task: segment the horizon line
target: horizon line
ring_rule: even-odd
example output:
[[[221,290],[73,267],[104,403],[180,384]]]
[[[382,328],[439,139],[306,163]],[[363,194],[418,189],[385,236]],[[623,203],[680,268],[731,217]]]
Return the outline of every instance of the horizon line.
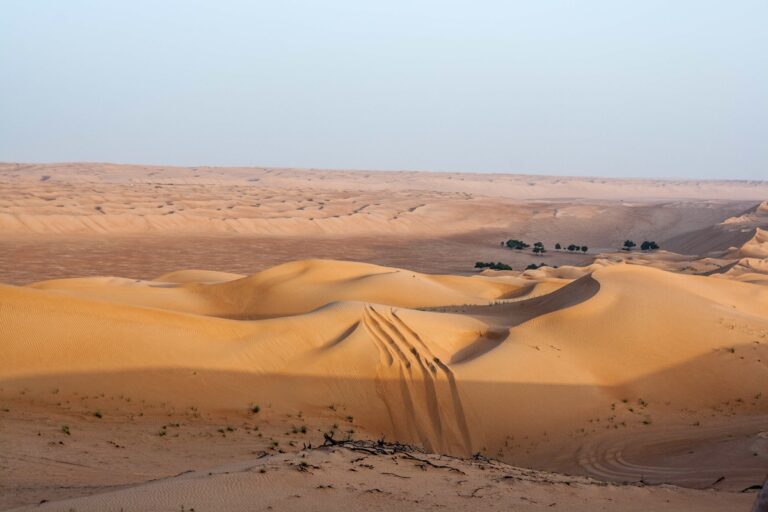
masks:
[[[768,183],[768,179],[732,178],[641,177],[637,176],[618,177],[614,176],[588,175],[564,175],[516,171],[460,171],[425,169],[401,169],[336,167],[318,167],[254,165],[212,165],[208,164],[192,165],[153,163],[135,163],[108,161],[44,161],[32,162],[4,161],[0,160],[0,165],[21,165],[25,166],[38,165],[54,166],[59,165],[106,165],[142,167],[159,167],[185,169],[198,169],[202,168],[219,169],[244,169],[341,172],[403,173],[426,174],[454,174],[484,176],[510,176],[546,178],[599,179],[617,181],[631,181],[700,182],[724,182],[757,183],[763,184]]]

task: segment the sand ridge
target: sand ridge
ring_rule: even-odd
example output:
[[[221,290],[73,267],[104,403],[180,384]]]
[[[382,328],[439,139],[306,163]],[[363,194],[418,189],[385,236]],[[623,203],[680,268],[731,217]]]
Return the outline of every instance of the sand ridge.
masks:
[[[518,464],[554,469],[576,467],[577,461],[551,459],[576,440],[583,442],[620,429],[646,431],[696,424],[716,425],[725,417],[746,419],[767,415],[768,397],[761,396],[768,383],[768,288],[731,279],[678,274],[644,266],[621,263],[600,267],[540,295],[504,298],[521,290],[521,276],[436,277],[366,264],[313,260],[284,265],[247,277],[196,272],[179,273],[182,283],[141,282],[112,278],[44,282],[24,287],[2,286],[0,371],[5,389],[24,389],[45,401],[34,383],[40,377],[81,393],[108,384],[143,400],[159,400],[237,415],[252,401],[280,402],[279,410],[306,410],[318,403],[341,403],[367,434],[415,443],[430,451],[467,456],[478,451]],[[754,478],[764,460],[745,457],[741,470],[732,473],[730,485],[739,486]],[[205,378],[199,382],[196,373],[224,372],[235,385],[224,395]],[[136,372],[144,372],[142,388],[133,386]],[[270,385],[249,385],[269,378]],[[208,282],[191,282],[196,275]],[[179,381],[177,370],[188,374]]]

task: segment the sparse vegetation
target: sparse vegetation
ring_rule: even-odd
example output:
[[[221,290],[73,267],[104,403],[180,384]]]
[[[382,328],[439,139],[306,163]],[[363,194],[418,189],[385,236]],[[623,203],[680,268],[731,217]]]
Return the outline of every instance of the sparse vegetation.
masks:
[[[513,270],[510,265],[499,262],[493,263],[495,262],[483,262],[479,261],[475,263],[475,268],[488,268],[494,270]]]
[[[566,248],[559,242],[553,244],[556,251],[565,250],[571,252],[581,252],[586,253],[590,249],[585,245],[569,244]],[[519,250],[523,250],[531,247],[529,244],[521,240],[515,239],[510,239],[505,242],[501,242],[501,246],[505,246],[512,249]],[[533,244],[532,252],[535,254],[543,254],[547,252],[543,242],[538,241]]]
[[[518,250],[522,250],[527,248],[531,246],[523,241],[514,239],[511,239],[506,241],[506,246],[512,249]]]
[[[635,248],[636,244],[636,243],[631,240],[625,240],[624,244],[623,245],[622,250],[629,251],[631,251],[634,246]]]
[[[643,241],[640,247],[642,251],[646,251],[655,250],[659,249],[661,247],[654,241]]]

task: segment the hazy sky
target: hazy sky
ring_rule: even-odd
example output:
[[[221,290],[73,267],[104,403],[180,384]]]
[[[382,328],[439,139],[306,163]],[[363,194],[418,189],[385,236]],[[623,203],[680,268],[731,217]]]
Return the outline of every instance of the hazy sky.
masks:
[[[768,1],[637,0],[573,1],[392,0],[380,1],[166,1],[2,0],[0,7],[0,161],[98,161],[181,164],[291,166],[337,168],[449,170],[619,176],[749,178],[768,179]]]

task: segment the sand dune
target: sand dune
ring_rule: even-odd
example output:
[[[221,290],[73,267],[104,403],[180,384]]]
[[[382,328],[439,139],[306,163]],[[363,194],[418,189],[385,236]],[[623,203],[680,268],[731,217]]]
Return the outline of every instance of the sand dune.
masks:
[[[1,164],[0,169],[0,272],[5,283],[0,289],[0,508],[23,505],[55,510],[179,510],[181,505],[214,510],[250,509],[254,492],[263,497],[258,507],[306,509],[308,503],[364,509],[403,507],[491,508],[513,504],[516,509],[623,510],[730,510],[749,503],[768,466],[768,211],[766,182],[622,180],[493,175],[73,164]],[[316,448],[328,431],[337,438],[381,439],[414,445],[384,457],[348,447]],[[502,239],[541,240],[549,250],[542,256],[503,247]],[[661,241],[659,251],[618,250],[627,239]],[[512,271],[475,271],[477,260],[508,263]],[[553,250],[555,242],[589,245],[588,253]],[[609,485],[561,474],[585,475],[616,483]],[[433,491],[451,486],[450,499]]]
[[[221,273],[179,272],[164,276],[155,281],[140,281],[117,278],[86,278],[48,281],[29,285],[34,288],[128,304],[161,308],[198,314],[242,319],[281,316],[307,312],[333,302],[362,301],[405,307],[423,307],[450,304],[484,304],[521,292],[526,282],[513,277],[504,278],[437,276],[361,263],[314,260],[287,263],[247,277]]]
[[[619,226],[631,232],[643,230],[648,225],[637,220],[637,213],[647,219],[665,219],[655,223],[666,238],[691,230],[691,223],[698,229],[745,209],[749,203],[768,196],[768,183],[697,181],[621,180],[510,175],[455,174],[420,172],[360,172],[249,168],[187,168],[82,164],[0,164],[0,233],[18,235],[42,234],[93,235],[144,234],[229,234],[273,236],[386,235],[430,236],[451,235],[482,230],[526,229],[529,222],[536,222],[541,237],[549,233],[540,224],[552,222],[578,230],[586,218],[606,225],[604,232],[613,232]],[[602,241],[588,238],[582,241],[594,246]],[[531,208],[519,208],[523,201]],[[694,198],[698,204],[687,203]]]
[[[686,254],[701,255],[720,252],[731,258],[747,256],[765,257],[768,251],[760,248],[760,244],[765,243],[766,236],[764,231],[768,226],[768,202],[764,201],[738,215],[730,217],[715,225],[675,236],[665,241],[663,245],[674,251],[681,252]]]
[[[737,261],[722,267],[713,275],[755,284],[768,284],[768,259],[746,258],[742,258]]]
[[[735,257],[741,257],[761,259],[768,258],[768,230],[757,228],[755,230],[754,236],[728,256]]]
[[[764,182],[628,180],[510,175],[368,172],[243,168],[187,168],[101,164],[0,164],[0,282],[24,284],[45,279],[112,275],[149,280],[182,268],[210,269],[244,275],[290,261],[315,258],[361,261],[427,273],[470,274],[476,261],[501,261],[520,271],[532,263],[581,267],[591,264],[594,255],[618,250],[625,239],[660,241],[663,248],[681,253],[719,257],[731,247],[740,247],[754,235],[746,225],[712,228],[727,219],[758,214],[754,206],[766,196]],[[512,238],[543,242],[550,251],[542,257],[503,248],[499,242]],[[555,243],[589,246],[588,254],[551,251]]]
[[[404,270],[357,263],[311,260],[282,265],[248,277],[196,271],[176,273],[153,282],[113,278],[58,280],[22,287],[0,287],[0,373],[5,393],[20,389],[37,400],[48,401],[51,385],[79,393],[130,393],[134,400],[157,401],[239,415],[252,403],[272,403],[271,415],[300,410],[311,416],[319,404],[341,404],[362,432],[416,444],[428,450],[465,456],[478,451],[517,464],[542,468],[590,472],[590,465],[568,447],[592,443],[618,431],[647,433],[649,444],[663,438],[664,429],[722,428],[721,436],[752,418],[768,419],[768,293],[768,288],[736,280],[676,274],[638,265],[595,265],[580,277],[531,294],[532,276],[427,276]],[[767,456],[745,453],[739,469],[730,470],[728,488],[746,487],[758,478]],[[686,472],[685,484],[704,487],[721,459],[703,461],[699,478]],[[653,473],[628,465],[621,474],[628,480],[653,479]],[[675,481],[675,471],[664,472],[662,464],[657,481]]]

